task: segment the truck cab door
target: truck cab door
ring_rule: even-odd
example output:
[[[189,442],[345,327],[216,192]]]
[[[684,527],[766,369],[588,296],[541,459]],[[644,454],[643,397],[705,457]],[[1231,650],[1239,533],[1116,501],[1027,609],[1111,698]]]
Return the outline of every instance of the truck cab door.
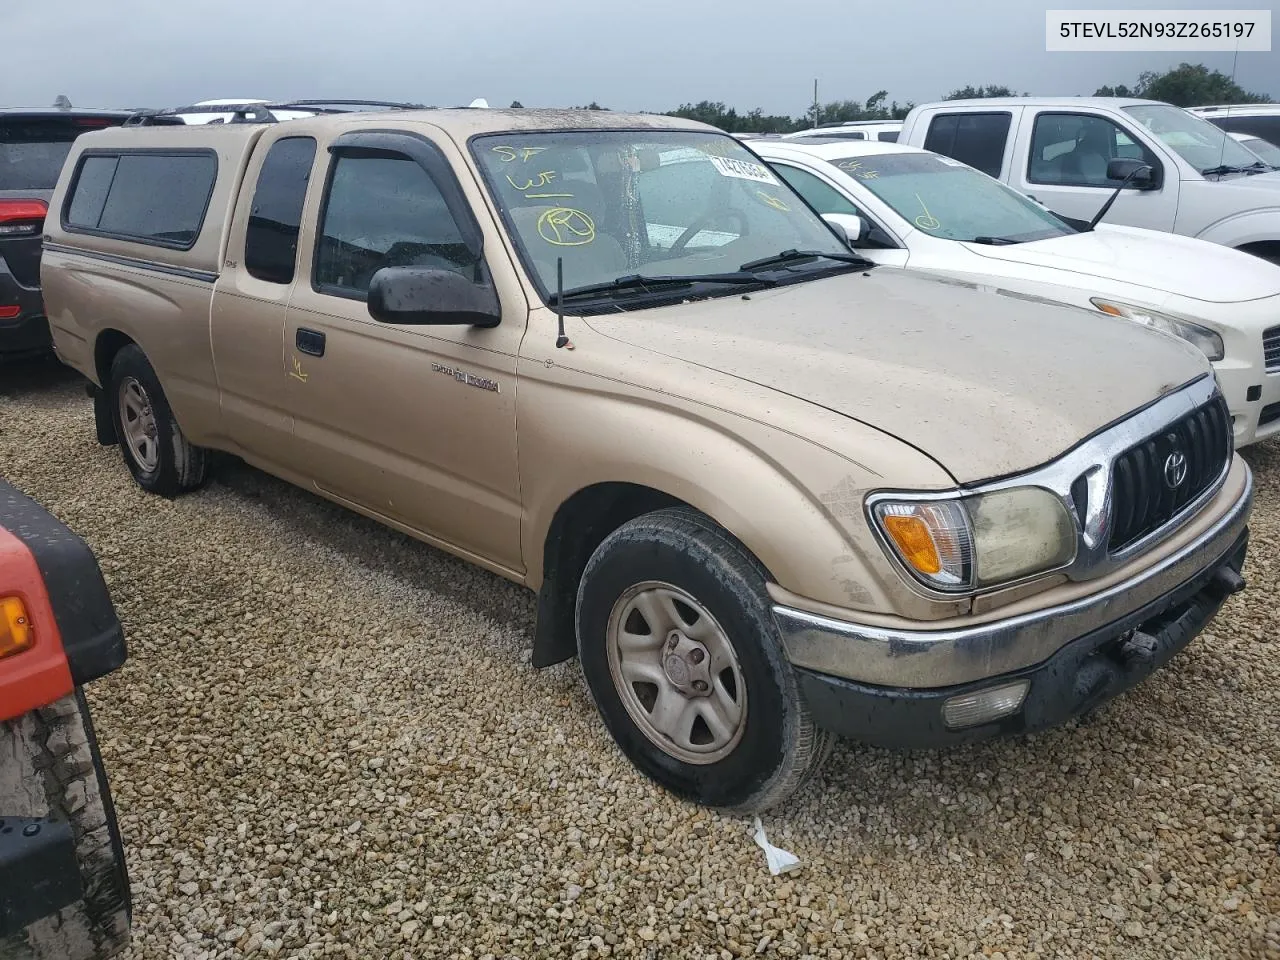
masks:
[[[293,424],[287,405],[288,359],[285,341],[286,310],[294,289],[298,243],[302,214],[317,152],[317,142],[312,136],[282,135],[274,129],[263,136],[250,160],[232,223],[223,269],[214,290],[211,318],[211,342],[227,445],[246,459],[273,472],[287,471],[291,459]]]
[[[1031,196],[1060,215],[1086,221],[1091,220],[1120,183],[1107,178],[1107,165],[1112,158],[1136,158],[1151,164],[1156,174],[1156,188],[1147,190],[1125,189],[1105,217],[1106,222],[1172,232],[1178,203],[1179,177],[1178,165],[1139,131],[1139,123],[1127,124],[1107,114],[1084,110],[1026,109],[1018,135],[1016,157],[1007,182],[1016,189]]]
[[[519,540],[520,504],[516,447],[516,360],[529,309],[491,218],[485,213],[483,229],[473,210],[485,208],[473,178],[465,188],[453,169],[466,161],[444,136],[436,143],[415,132],[382,130],[343,133],[323,153],[322,196],[308,207],[298,279],[285,316],[285,349],[289,359],[284,405],[293,422],[298,471],[325,495],[510,575],[523,571]],[[483,273],[493,279],[503,318],[497,326],[383,324],[370,316],[366,297],[374,273],[386,266],[419,266],[454,271],[476,281]],[[465,239],[481,251],[478,262]]]

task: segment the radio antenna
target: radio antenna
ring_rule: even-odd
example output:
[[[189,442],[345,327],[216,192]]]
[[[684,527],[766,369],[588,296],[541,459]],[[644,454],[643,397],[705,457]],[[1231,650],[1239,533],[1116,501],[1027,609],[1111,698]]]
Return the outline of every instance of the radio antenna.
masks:
[[[564,294],[563,273],[563,257],[557,257],[557,280],[556,311],[558,323],[558,336],[555,344],[557,348],[563,348],[574,349],[566,334],[564,323],[563,298]]]

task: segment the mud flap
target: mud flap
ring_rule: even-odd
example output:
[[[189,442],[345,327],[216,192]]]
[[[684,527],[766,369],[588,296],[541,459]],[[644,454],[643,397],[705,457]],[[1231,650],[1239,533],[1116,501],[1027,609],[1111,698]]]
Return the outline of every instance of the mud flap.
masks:
[[[106,392],[95,384],[90,382],[85,385],[85,392],[93,401],[95,421],[96,438],[98,443],[103,446],[110,446],[117,445],[118,441],[107,398]]]

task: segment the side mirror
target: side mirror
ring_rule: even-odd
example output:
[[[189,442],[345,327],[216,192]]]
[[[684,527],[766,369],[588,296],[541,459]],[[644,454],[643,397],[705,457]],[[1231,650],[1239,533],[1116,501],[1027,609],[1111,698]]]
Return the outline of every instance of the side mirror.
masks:
[[[500,303],[492,284],[473,282],[455,271],[418,266],[397,266],[380,268],[371,279],[367,301],[369,314],[382,323],[413,325],[469,325],[485,327],[496,327],[501,319]]]
[[[870,222],[859,216],[851,214],[831,213],[822,215],[825,221],[843,235],[850,247],[856,247],[867,239],[871,230]]]
[[[1156,187],[1156,183],[1154,170],[1150,164],[1135,158],[1116,158],[1109,161],[1107,168],[1107,176],[1109,180],[1118,181],[1128,180],[1128,186],[1141,190],[1147,190]]]

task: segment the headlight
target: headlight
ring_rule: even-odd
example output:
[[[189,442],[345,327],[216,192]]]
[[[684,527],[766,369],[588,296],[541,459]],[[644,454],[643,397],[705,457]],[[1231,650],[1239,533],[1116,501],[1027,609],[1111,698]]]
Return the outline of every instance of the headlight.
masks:
[[[1210,361],[1222,360],[1225,354],[1223,341],[1216,332],[1193,322],[1146,308],[1092,297],[1091,301],[1097,309],[1107,314],[1132,320],[1173,335],[1192,344],[1202,351]]]
[[[951,500],[908,501],[887,499],[876,502],[871,512],[889,549],[918,580],[934,589],[947,592],[964,592],[1018,580],[1036,573],[1059,568],[1075,558],[1076,530],[1065,505],[1057,495],[1039,487],[1016,487],[987,494]]]

